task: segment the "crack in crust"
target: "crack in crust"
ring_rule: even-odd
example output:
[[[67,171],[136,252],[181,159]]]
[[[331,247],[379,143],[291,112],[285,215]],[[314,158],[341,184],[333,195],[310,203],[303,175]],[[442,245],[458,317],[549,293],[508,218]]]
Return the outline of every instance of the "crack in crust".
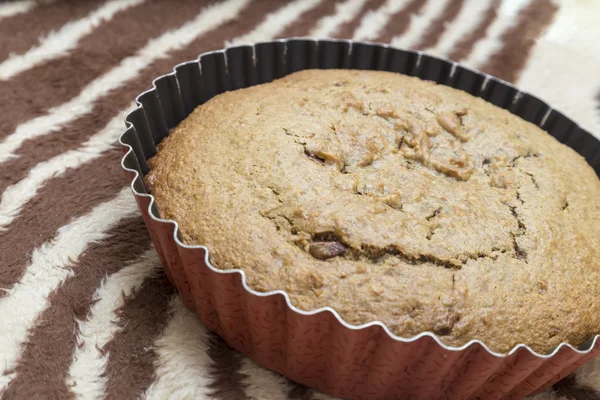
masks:
[[[335,139],[336,147],[331,144],[309,144],[294,137],[295,142],[304,146],[305,155],[322,159],[325,164],[335,165],[341,173],[349,173],[347,167],[367,167],[388,153],[401,153],[406,161],[413,160],[434,171],[461,181],[468,181],[475,170],[475,168],[468,154],[462,147],[476,132],[467,130],[463,118],[467,113],[466,109],[438,114],[428,109],[436,118],[427,122],[419,115],[407,110],[407,115],[412,115],[412,119],[403,118],[398,111],[386,107],[373,109],[372,104],[365,105],[350,93],[344,92],[340,94],[342,102],[337,111],[341,113],[347,113],[353,110],[364,120],[375,117],[392,126],[397,134],[396,145],[391,151],[376,138],[367,139],[362,150],[356,150],[361,146],[351,142],[357,139],[351,129],[332,124],[330,128]],[[340,129],[345,132],[342,139],[340,135]],[[297,136],[290,134],[286,130],[288,136]]]
[[[334,232],[321,232],[317,233],[308,233],[309,237],[308,240],[300,240],[295,243],[302,249],[305,250],[308,243],[309,250],[314,243],[335,243],[344,247],[345,251],[328,258],[338,257],[342,257],[348,260],[356,261],[367,260],[375,264],[381,263],[390,257],[396,258],[408,264],[418,265],[428,263],[441,267],[451,269],[459,269],[466,261],[462,263],[455,261],[442,260],[432,255],[413,255],[403,252],[398,246],[392,245],[381,248],[367,245],[363,245],[359,248],[353,247],[348,243],[339,235]]]
[[[358,247],[353,246],[336,233],[330,231],[313,233],[300,230],[294,225],[293,219],[283,214],[276,214],[268,213],[264,215],[277,225],[283,220],[286,226],[282,227],[290,231],[290,242],[317,259],[324,260],[340,257],[352,261],[368,261],[375,264],[381,263],[391,257],[395,258],[405,263],[413,265],[430,264],[447,269],[460,270],[468,261],[486,258],[494,260],[498,259],[498,253],[502,254],[507,251],[495,247],[491,249],[491,254],[486,252],[457,254],[455,259],[443,259],[430,254],[412,254],[404,252],[399,245],[391,245],[383,247],[378,247],[367,245],[362,245]],[[278,231],[282,228],[278,225]]]
[[[518,231],[515,233],[511,232],[513,242],[514,256],[516,259],[524,261],[526,263],[528,263],[527,256],[527,252],[518,245],[517,238],[526,235],[527,229],[517,211],[517,207],[508,205],[509,208],[518,225]],[[517,198],[522,204],[524,203],[517,191]]]
[[[381,263],[391,256],[408,264],[416,265],[425,264],[430,264],[449,269],[460,270],[467,262],[484,258],[488,258],[493,260],[497,260],[498,254],[490,254],[483,252],[471,254],[472,253],[463,253],[456,255],[457,259],[450,259],[446,260],[429,254],[412,254],[404,252],[398,245],[392,245],[381,248],[362,244],[360,248],[353,247],[348,243],[339,235],[334,232],[319,232],[321,233],[310,234],[309,242],[320,242],[339,243],[347,249],[344,252],[337,255],[346,259],[355,261],[368,260],[374,263]],[[496,248],[492,248],[492,253],[504,253],[505,251]],[[300,243],[296,243],[301,248],[303,248],[302,240]]]

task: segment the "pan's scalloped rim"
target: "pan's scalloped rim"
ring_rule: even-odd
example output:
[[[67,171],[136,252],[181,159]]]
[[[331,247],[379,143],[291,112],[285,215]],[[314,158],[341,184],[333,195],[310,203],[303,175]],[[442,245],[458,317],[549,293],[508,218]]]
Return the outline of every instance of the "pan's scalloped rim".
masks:
[[[132,124],[128,121],[129,115],[138,109],[143,108],[139,98],[143,95],[157,90],[156,81],[165,77],[175,75],[178,67],[191,63],[196,63],[204,56],[215,53],[225,53],[228,49],[251,46],[252,50],[258,44],[279,42],[284,43],[295,40],[299,40],[343,42],[349,43],[350,46],[357,44],[374,45],[394,49],[399,48],[390,45],[364,41],[355,41],[343,39],[294,37],[227,47],[226,48],[203,53],[195,60],[191,60],[180,63],[173,67],[172,72],[162,75],[152,80],[152,88],[140,93],[136,98],[137,107],[128,113],[125,119],[126,130],[119,137],[119,144],[127,150],[121,159],[121,166],[124,170],[136,174],[129,184],[134,196],[149,198],[148,213],[155,222],[173,225],[173,239],[177,246],[187,249],[204,249],[204,261],[210,270],[219,274],[237,274],[241,276],[242,285],[246,291],[255,296],[264,297],[279,295],[283,296],[289,309],[301,315],[308,316],[326,312],[331,313],[341,325],[351,330],[359,330],[379,326],[393,340],[404,343],[411,343],[425,337],[430,337],[441,347],[447,351],[458,352],[478,344],[488,353],[497,358],[507,358],[522,349],[526,350],[537,358],[544,359],[550,359],[565,348],[581,355],[589,354],[595,347],[600,338],[600,333],[583,343],[588,348],[581,350],[564,341],[549,354],[540,354],[525,344],[518,344],[506,353],[495,352],[480,340],[472,340],[459,347],[450,346],[443,343],[435,333],[427,331],[408,338],[397,336],[390,331],[385,324],[380,321],[374,321],[359,325],[353,325],[346,322],[332,307],[322,307],[308,311],[300,310],[292,304],[288,294],[283,290],[274,290],[266,292],[258,292],[248,286],[244,270],[238,269],[224,270],[214,267],[209,260],[209,249],[202,245],[189,245],[180,241],[178,235],[179,227],[177,221],[161,218],[153,213],[152,206],[156,199],[150,194],[138,192],[134,186],[137,179],[141,179],[138,171],[125,166],[126,159],[133,150],[131,146],[123,141],[123,137]],[[424,55],[451,63],[454,67],[459,66],[485,77],[484,86],[491,78],[518,91],[515,97],[528,93],[503,80],[452,61],[418,51],[399,49],[418,54],[419,59]],[[542,125],[550,112],[555,109],[540,99],[549,108],[541,124]],[[576,127],[581,127],[573,121]]]

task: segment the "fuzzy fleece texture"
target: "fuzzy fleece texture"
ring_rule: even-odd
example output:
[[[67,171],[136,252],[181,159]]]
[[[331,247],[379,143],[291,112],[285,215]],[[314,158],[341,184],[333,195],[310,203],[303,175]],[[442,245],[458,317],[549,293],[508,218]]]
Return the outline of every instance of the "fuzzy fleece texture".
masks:
[[[507,80],[547,101],[593,133],[600,135],[600,23],[600,3],[596,0],[328,0],[211,0],[193,1],[175,0],[41,1],[26,0],[0,3],[0,262],[0,399],[74,398],[102,398],[327,399],[331,398],[263,369],[231,349],[209,331],[184,307],[166,280],[120,168],[121,150],[115,145],[135,96],[150,86],[152,78],[170,71],[173,65],[226,45],[294,36],[334,37],[383,42],[446,57]],[[535,399],[600,399],[600,359],[594,360]]]

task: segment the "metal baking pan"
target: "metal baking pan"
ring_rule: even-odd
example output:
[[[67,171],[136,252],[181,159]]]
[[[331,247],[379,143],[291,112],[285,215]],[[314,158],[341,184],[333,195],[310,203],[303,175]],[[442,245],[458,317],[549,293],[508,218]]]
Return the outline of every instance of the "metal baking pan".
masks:
[[[199,245],[186,245],[181,240],[176,221],[163,220],[142,178],[148,171],[147,160],[155,155],[157,144],[180,122],[198,106],[219,93],[268,82],[302,69],[355,69],[391,71],[422,78],[459,89],[486,100],[540,127],[582,155],[599,175],[600,169],[600,142],[570,119],[541,100],[501,80],[452,62],[415,51],[402,50],[385,45],[344,40],[316,40],[299,38],[279,40],[233,47],[200,55],[198,59],[177,65],[171,73],[154,79],[153,88],[137,96],[138,107],[126,117],[127,129],[119,139],[125,153],[122,164],[151,237],[169,279],[176,287],[186,306],[196,313],[207,327],[223,337],[230,346],[251,357],[260,364],[299,382],[336,396],[352,399],[423,398],[440,399],[493,398],[520,398],[540,391],[555,383],[600,353],[599,334],[577,348],[564,343],[549,354],[539,354],[524,344],[516,346],[506,354],[496,354],[476,339],[460,347],[451,347],[441,343],[434,333],[424,332],[412,338],[394,336],[381,322],[376,321],[358,326],[347,324],[333,309],[326,307],[310,311],[302,311],[293,306],[284,290],[259,293],[248,287],[242,270],[220,270],[210,264],[207,247]]]

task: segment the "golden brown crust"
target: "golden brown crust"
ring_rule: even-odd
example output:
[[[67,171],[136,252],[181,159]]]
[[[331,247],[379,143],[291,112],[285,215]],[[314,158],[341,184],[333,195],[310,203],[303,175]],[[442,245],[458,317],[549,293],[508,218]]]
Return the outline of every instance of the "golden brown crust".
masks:
[[[197,109],[160,144],[157,156],[150,160],[151,171],[146,178],[163,217],[178,221],[185,242],[204,244],[210,249],[213,265],[225,269],[245,269],[249,285],[259,291],[286,289],[294,305],[305,310],[331,305],[348,323],[357,324],[380,320],[399,336],[409,337],[425,331],[436,332],[445,344],[458,346],[476,338],[502,353],[523,342],[544,353],[564,341],[577,345],[600,331],[600,205],[600,180],[580,156],[535,126],[475,97],[451,88],[390,72],[330,71],[302,71],[272,83],[220,95]]]

